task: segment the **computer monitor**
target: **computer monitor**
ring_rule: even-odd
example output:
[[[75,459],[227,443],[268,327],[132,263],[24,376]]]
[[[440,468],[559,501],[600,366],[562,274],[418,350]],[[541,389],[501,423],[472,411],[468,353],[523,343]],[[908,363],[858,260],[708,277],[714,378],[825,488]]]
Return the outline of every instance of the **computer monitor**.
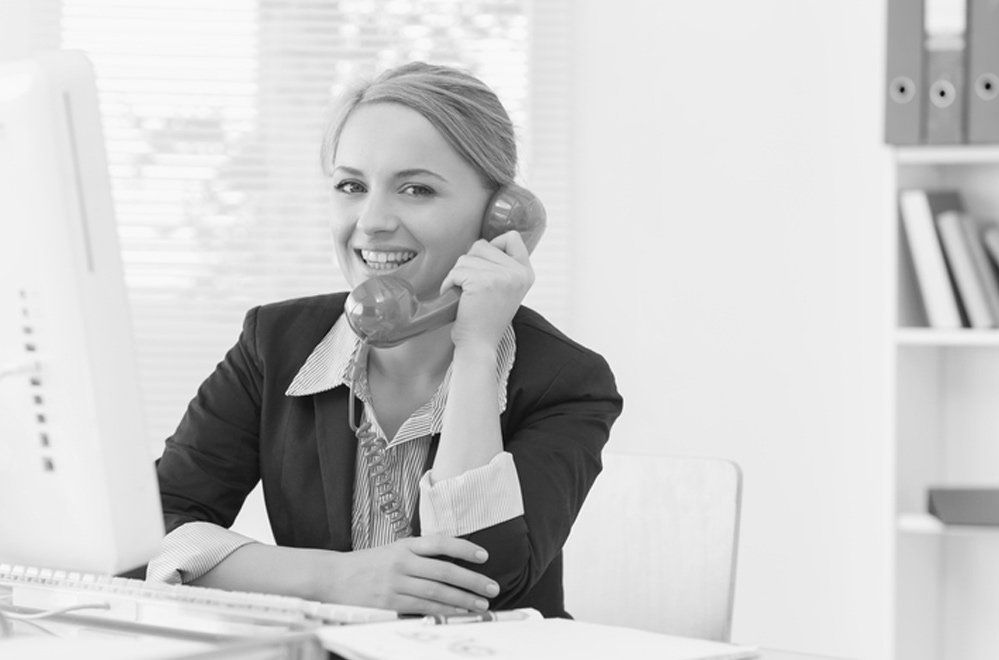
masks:
[[[0,563],[114,574],[145,564],[155,553],[164,531],[153,463],[144,431],[136,363],[93,69],[82,52],[60,51],[21,61],[0,62]]]

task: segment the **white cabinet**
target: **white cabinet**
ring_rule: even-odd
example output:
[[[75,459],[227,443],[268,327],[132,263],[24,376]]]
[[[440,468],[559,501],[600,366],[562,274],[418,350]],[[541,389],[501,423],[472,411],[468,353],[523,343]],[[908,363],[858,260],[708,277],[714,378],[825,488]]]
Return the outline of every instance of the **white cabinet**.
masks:
[[[999,641],[999,528],[946,527],[925,513],[928,487],[935,485],[999,486],[999,330],[937,330],[928,328],[904,234],[895,212],[895,323],[891,332],[895,515],[895,658],[899,660],[982,660],[995,658]],[[999,221],[999,147],[897,148],[894,153],[895,188],[954,189],[960,190],[967,210],[974,215]]]

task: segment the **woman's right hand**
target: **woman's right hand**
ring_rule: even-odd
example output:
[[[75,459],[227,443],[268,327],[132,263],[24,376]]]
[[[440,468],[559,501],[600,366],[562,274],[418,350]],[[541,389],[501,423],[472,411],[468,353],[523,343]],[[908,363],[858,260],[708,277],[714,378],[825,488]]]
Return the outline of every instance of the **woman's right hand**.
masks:
[[[324,552],[320,565],[318,598],[323,601],[395,610],[403,613],[444,614],[488,610],[488,599],[498,595],[499,587],[492,579],[437,557],[448,557],[478,564],[485,562],[488,556],[484,549],[464,539],[442,536],[409,537],[377,548],[340,553]]]

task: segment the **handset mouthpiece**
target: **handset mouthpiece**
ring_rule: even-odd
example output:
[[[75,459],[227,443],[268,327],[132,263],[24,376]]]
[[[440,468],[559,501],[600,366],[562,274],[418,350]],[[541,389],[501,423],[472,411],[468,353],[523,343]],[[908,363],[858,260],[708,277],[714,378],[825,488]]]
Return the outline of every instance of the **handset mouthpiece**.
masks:
[[[370,278],[354,289],[345,300],[344,311],[349,325],[355,333],[373,347],[384,348],[395,346],[421,333],[441,327],[455,320],[459,295],[456,289],[448,290],[441,296],[430,301],[420,302],[412,285],[407,281],[394,275],[382,275]]]

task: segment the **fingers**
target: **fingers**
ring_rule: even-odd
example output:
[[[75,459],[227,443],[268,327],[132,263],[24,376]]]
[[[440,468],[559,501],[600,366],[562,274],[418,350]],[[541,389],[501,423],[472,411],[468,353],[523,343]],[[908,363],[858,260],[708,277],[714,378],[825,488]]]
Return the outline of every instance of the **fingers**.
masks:
[[[461,256],[443,281],[440,289],[441,293],[453,287],[462,288],[473,274],[490,273],[495,276],[522,280],[529,286],[534,282],[534,274],[530,264],[529,253],[519,233],[511,230],[495,238],[490,242],[480,238],[474,243],[466,254]]]
[[[388,609],[393,609],[402,614],[422,614],[429,615],[438,614],[442,615],[463,614],[470,612],[467,609],[455,607],[406,595],[398,595],[392,604],[387,605]]]
[[[533,284],[534,274],[530,264],[521,264],[516,262],[507,255],[500,253],[502,263],[491,258],[471,253],[461,256],[446,277],[441,287],[441,293],[451,287],[458,287],[464,289],[468,283],[475,282],[494,285],[499,284],[503,286],[515,289],[528,288]]]
[[[510,230],[493,239],[489,244],[499,249],[520,263],[525,264],[529,262],[530,255],[522,236],[518,231]]]
[[[397,588],[400,598],[408,596],[417,601],[422,601],[426,605],[481,612],[489,609],[489,601],[481,596],[437,581],[413,577],[409,577],[400,581]]]
[[[434,582],[459,588],[464,592],[480,597],[492,598],[499,594],[499,585],[490,578],[476,572],[439,559],[421,558],[412,565],[411,576],[429,580]],[[460,605],[468,608],[467,602]]]
[[[480,564],[485,562],[488,558],[488,553],[484,548],[464,539],[439,535],[430,535],[407,539],[410,549],[417,554],[425,557],[444,556],[462,560],[471,563]]]
[[[476,572],[436,558],[442,556],[450,557],[473,563],[481,563],[489,556],[484,549],[464,539],[441,536],[420,537],[420,543],[414,543],[414,551],[419,555],[409,568],[409,575],[415,577],[458,588],[465,593],[487,598],[495,597],[499,592],[499,585],[488,577]],[[473,609],[466,601],[456,605]]]
[[[506,263],[511,259],[523,265],[528,265],[530,258],[530,254],[519,232],[511,230],[504,233],[489,241],[482,239],[477,240],[471,247],[467,253],[468,255],[479,256],[495,263]]]
[[[462,290],[473,274],[485,271],[491,271],[502,277],[504,270],[494,262],[478,257],[467,254],[459,257],[455,265],[449,272],[442,283],[440,290],[441,293],[454,286]]]

